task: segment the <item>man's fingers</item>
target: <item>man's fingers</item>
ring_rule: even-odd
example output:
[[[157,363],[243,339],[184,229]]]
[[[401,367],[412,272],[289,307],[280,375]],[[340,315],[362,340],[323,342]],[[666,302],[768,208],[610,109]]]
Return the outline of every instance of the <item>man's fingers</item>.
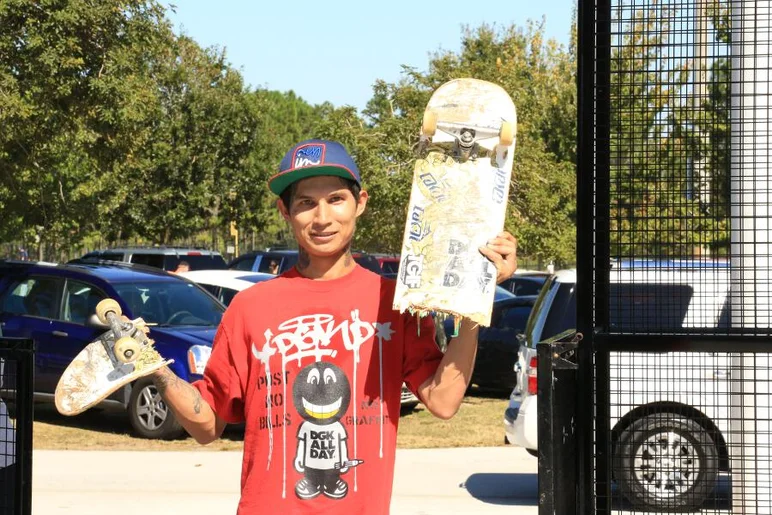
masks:
[[[482,247],[479,249],[482,254],[488,258],[495,264],[503,262],[504,260],[500,252],[499,252],[493,248],[489,247]]]
[[[504,259],[510,255],[514,254],[514,250],[511,247],[503,245],[492,245],[490,244],[483,248],[492,251],[496,253]]]
[[[493,244],[497,245],[504,246],[514,252],[517,248],[516,241],[508,238],[497,237],[491,239],[487,242],[489,245]]]

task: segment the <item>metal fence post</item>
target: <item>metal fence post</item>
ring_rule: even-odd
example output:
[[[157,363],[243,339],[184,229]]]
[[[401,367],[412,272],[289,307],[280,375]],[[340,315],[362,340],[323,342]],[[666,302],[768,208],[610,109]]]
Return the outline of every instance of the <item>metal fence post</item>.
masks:
[[[0,489],[0,515],[30,515],[32,511],[32,463],[34,363],[34,341],[30,339],[8,338],[0,337],[0,400],[6,401],[12,399],[14,422],[9,421],[4,406],[3,413],[4,420],[0,420],[0,444],[4,444],[1,457],[6,474],[0,474],[0,480],[12,482],[11,499],[7,498],[8,490]],[[6,468],[7,462],[13,465]]]
[[[577,380],[577,361],[578,335],[573,331],[568,331],[537,345],[538,366],[537,373],[538,403],[538,419],[539,515],[566,515],[578,513],[577,454],[576,412],[578,387]]]

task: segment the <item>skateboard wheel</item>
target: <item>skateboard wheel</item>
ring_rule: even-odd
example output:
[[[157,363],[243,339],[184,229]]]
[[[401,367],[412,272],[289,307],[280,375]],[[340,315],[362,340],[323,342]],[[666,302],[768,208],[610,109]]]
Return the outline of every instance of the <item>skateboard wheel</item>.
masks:
[[[110,298],[106,298],[99,302],[96,307],[96,313],[97,317],[102,324],[109,324],[109,320],[107,318],[107,313],[112,312],[119,317],[122,313],[121,307],[116,300]]]
[[[514,126],[511,122],[507,121],[503,121],[500,130],[499,135],[500,145],[505,146],[510,146],[514,141],[515,135],[515,131]]]
[[[130,337],[122,337],[117,340],[114,346],[114,352],[119,361],[126,363],[133,361],[138,357],[140,349],[139,343]]]
[[[437,126],[437,114],[433,111],[425,111],[423,118],[422,127],[421,131],[424,136],[429,137],[433,136],[436,132]]]

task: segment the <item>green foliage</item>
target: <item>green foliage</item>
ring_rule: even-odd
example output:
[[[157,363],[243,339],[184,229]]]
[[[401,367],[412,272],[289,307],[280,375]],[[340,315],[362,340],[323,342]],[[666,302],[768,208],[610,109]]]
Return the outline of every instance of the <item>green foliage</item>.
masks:
[[[17,241],[41,234],[41,254],[56,260],[58,249],[129,241],[140,243],[200,242],[223,251],[231,220],[239,227],[241,248],[293,243],[291,235],[275,209],[275,199],[265,186],[286,150],[294,143],[312,137],[338,139],[350,149],[360,168],[371,200],[357,230],[356,248],[393,253],[400,248],[422,114],[433,89],[452,78],[473,77],[498,83],[512,96],[518,109],[518,133],[507,226],[519,239],[519,253],[534,261],[573,264],[575,249],[575,191],[576,61],[573,43],[568,49],[544,38],[543,24],[529,23],[526,28],[485,26],[463,30],[459,52],[434,52],[425,71],[405,67],[398,82],[377,81],[366,109],[360,114],[353,108],[309,104],[292,92],[249,90],[219,48],[201,48],[193,39],[173,34],[163,7],[153,0],[0,0],[0,209],[3,213],[0,239]]]
[[[677,7],[638,11],[628,20],[612,54],[611,69],[611,200],[611,255],[623,257],[637,256],[688,257],[712,247],[713,254],[723,252],[728,242],[728,224],[729,119],[728,63],[725,58],[714,61],[708,75],[707,96],[694,95],[692,79],[696,65],[693,60],[670,56],[672,20],[677,19]],[[718,26],[718,38],[726,41],[727,35],[720,22],[727,12],[711,11]]]

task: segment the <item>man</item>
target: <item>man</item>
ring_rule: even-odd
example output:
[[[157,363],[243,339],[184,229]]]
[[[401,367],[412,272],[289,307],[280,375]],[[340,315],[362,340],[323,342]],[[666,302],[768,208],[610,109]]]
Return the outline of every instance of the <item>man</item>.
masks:
[[[188,262],[183,260],[179,262],[175,270],[170,272],[174,274],[182,273],[190,271],[190,266]]]
[[[165,368],[153,377],[160,392],[180,422],[197,441],[204,444],[219,438],[226,424],[246,422],[239,514],[266,513],[389,513],[402,381],[406,382],[431,413],[446,420],[457,412],[472,373],[477,342],[477,327],[465,321],[443,356],[435,344],[432,318],[400,314],[392,309],[395,283],[357,265],[349,252],[357,218],[365,211],[369,195],[361,189],[360,174],[353,160],[340,143],[311,139],[292,148],[282,160],[279,173],[270,180],[269,187],[278,197],[277,208],[291,227],[300,249],[297,266],[276,278],[238,293],[222,319],[203,379],[190,386]],[[504,233],[479,250],[496,264],[499,283],[512,275],[516,268],[515,239]]]

